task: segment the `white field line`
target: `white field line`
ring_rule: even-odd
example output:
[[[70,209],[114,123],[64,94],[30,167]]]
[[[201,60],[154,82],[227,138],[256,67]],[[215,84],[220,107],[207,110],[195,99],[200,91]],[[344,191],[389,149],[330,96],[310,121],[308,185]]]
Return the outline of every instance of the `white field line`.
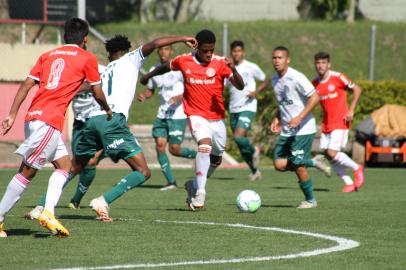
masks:
[[[248,257],[224,259],[199,260],[191,261],[168,262],[150,263],[128,264],[104,266],[84,267],[58,268],[48,269],[51,270],[104,270],[125,269],[148,268],[169,267],[195,265],[223,264],[236,263],[256,262],[276,260],[301,258],[302,257],[308,257],[342,251],[358,247],[360,243],[356,241],[340,237],[317,233],[286,229],[275,227],[261,227],[242,224],[230,224],[226,223],[204,222],[182,221],[173,221],[157,220],[154,222],[164,223],[187,224],[199,225],[220,226],[258,230],[272,231],[291,234],[308,236],[332,241],[337,243],[334,246],[326,248],[317,249],[296,253],[273,256]],[[133,221],[142,222],[139,219],[122,218],[121,221]]]

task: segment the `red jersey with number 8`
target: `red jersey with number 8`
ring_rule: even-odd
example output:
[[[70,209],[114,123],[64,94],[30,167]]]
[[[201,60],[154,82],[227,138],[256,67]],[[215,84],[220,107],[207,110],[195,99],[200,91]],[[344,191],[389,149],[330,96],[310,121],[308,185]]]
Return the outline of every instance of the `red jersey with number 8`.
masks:
[[[224,79],[228,78],[232,75],[232,71],[225,63],[224,58],[213,54],[211,61],[206,64],[200,63],[193,54],[190,53],[178,56],[172,60],[170,66],[172,70],[180,70],[183,76],[185,88],[183,96],[183,101],[184,111],[187,116],[195,115],[210,120],[219,120],[225,118],[224,109],[224,103],[222,93],[224,89]]]
[[[101,84],[96,56],[76,45],[68,44],[45,53],[40,56],[35,65],[30,72],[29,77],[35,80],[39,83],[39,88],[28,110],[25,121],[30,121],[36,119],[42,121],[55,128],[62,131],[65,119],[65,114],[69,104],[80,88],[81,85],[85,79],[91,85]]]

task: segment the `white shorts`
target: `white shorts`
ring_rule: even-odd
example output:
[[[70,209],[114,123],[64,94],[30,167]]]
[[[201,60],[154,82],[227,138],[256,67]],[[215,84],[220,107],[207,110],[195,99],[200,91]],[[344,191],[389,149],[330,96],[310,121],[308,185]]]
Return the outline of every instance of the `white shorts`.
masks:
[[[23,157],[24,164],[36,169],[42,169],[46,162],[51,162],[69,154],[62,139],[62,135],[60,131],[39,120],[34,120],[32,121],[25,122],[24,133],[25,131],[25,140],[15,152],[17,154]]]
[[[329,149],[337,151],[341,151],[346,145],[348,141],[348,130],[346,129],[336,129],[338,130],[334,130],[330,133],[322,133],[320,140],[320,148],[324,150]]]
[[[212,155],[221,156],[225,149],[226,141],[227,137],[226,132],[226,128],[224,119],[218,120],[208,120],[200,116],[189,116],[188,119],[189,126],[193,136],[197,142],[204,138],[210,138],[212,141],[212,148],[211,153]]]

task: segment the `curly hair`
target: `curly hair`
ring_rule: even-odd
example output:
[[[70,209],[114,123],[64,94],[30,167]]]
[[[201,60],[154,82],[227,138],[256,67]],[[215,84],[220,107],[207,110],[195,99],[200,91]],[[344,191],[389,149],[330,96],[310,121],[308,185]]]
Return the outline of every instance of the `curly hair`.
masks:
[[[105,46],[106,50],[110,53],[108,54],[113,54],[119,51],[127,51],[131,48],[131,44],[127,36],[121,35],[117,35],[112,38],[106,41]]]

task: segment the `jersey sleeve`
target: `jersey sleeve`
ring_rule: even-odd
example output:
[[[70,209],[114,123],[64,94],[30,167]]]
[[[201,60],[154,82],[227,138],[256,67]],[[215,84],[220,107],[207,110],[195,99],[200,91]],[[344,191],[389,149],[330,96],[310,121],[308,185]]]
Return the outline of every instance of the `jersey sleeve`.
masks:
[[[146,59],[143,55],[142,52],[142,46],[141,46],[136,49],[132,51],[127,54],[129,58],[131,64],[132,63],[137,69],[141,69],[141,68],[144,63]]]
[[[266,75],[261,69],[258,65],[254,64],[253,67],[253,74],[255,79],[262,82],[266,79]]]
[[[40,80],[41,73],[42,67],[42,57],[43,56],[39,57],[36,63],[32,69],[31,69],[29,74],[28,77],[34,80],[39,82]]]
[[[85,78],[89,85],[96,85],[101,83],[99,69],[97,61],[96,56],[92,55],[86,60],[86,64],[85,62],[84,67]]]
[[[345,74],[341,73],[339,76],[339,79],[341,83],[342,83],[344,87],[342,88],[352,89],[355,85]]]
[[[179,56],[175,57],[175,58],[171,60],[170,64],[170,68],[171,70],[176,71],[181,70],[180,64],[182,56]]]
[[[222,60],[223,64],[223,69],[222,67],[221,74],[222,78],[229,79],[232,75],[233,74],[230,68],[226,65],[224,60]]]
[[[309,97],[314,94],[315,90],[315,88],[311,82],[302,74],[301,75],[297,77],[297,90],[303,95],[307,97]]]

